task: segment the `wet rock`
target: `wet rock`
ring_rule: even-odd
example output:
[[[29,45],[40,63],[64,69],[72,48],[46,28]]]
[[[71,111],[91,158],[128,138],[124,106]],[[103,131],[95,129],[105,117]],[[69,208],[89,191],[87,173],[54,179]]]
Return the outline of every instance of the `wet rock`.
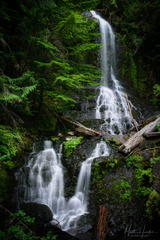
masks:
[[[153,155],[152,151],[148,149],[146,149],[141,153],[143,154],[141,154],[144,159],[146,160],[150,160]]]
[[[59,228],[54,226],[49,223],[50,224],[46,224],[44,229],[46,233],[49,231],[50,231],[54,234],[52,235],[57,235],[57,236],[56,240],[77,240],[79,239],[75,237],[66,232],[63,231]]]
[[[45,222],[48,222],[52,220],[53,218],[53,214],[49,207],[43,204],[41,204],[33,202],[29,202],[27,203],[21,203],[20,205],[20,209],[25,211],[24,212],[28,215],[28,216],[33,217],[37,219],[39,219]]]
[[[112,142],[116,144],[117,145],[119,145],[125,142],[125,140],[126,142],[129,137],[129,135],[127,134],[124,135],[112,135],[114,136],[110,135],[104,135],[103,138],[105,140],[107,140],[111,142],[112,144]]]
[[[92,229],[94,225],[94,221],[91,216],[90,214],[84,214],[84,216],[83,214],[78,222],[78,233],[81,234],[85,233]]]
[[[32,227],[31,227],[34,232],[39,236],[46,236],[48,231],[50,231],[54,234],[52,235],[57,235],[57,236],[56,240],[77,240],[77,238],[71,235],[66,232],[62,231],[60,228],[53,225],[49,223],[53,218],[53,216],[52,212],[49,207],[43,204],[33,203],[34,202],[30,202],[28,203],[21,203],[20,208],[25,211],[28,216],[36,218],[35,219],[35,221]]]

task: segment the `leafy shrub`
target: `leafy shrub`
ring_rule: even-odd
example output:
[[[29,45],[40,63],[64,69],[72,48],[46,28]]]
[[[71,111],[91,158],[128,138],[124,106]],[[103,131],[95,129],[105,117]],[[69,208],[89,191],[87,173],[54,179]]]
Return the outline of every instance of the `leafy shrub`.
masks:
[[[160,101],[159,98],[160,100],[160,85],[159,84],[155,84],[153,87],[153,91],[154,97],[152,100],[153,103],[158,105]]]
[[[12,161],[14,156],[15,157],[19,150],[20,150],[20,146],[24,143],[22,143],[22,138],[19,132],[11,128],[8,128],[2,125],[0,125],[0,164],[1,166],[1,162],[2,163],[8,166],[9,169],[11,169],[16,166],[15,165],[13,161]]]
[[[131,199],[132,191],[131,186],[130,184],[125,177],[123,179],[113,182],[113,185],[116,192],[119,196],[119,198],[125,201],[131,201],[132,197]]]
[[[147,201],[146,202],[146,214],[147,216],[150,220],[154,217],[152,216],[159,215],[160,217],[160,210],[158,204],[157,199],[159,199],[160,195],[156,190],[152,190],[150,193],[150,194]]]
[[[6,229],[2,231],[1,229],[0,232],[0,239],[3,240],[14,240],[12,239],[21,240],[55,240],[57,236],[52,234],[51,232],[48,232],[46,238],[45,236],[43,237],[35,236],[34,232],[30,230],[29,226],[31,226],[34,222],[35,219],[30,217],[26,215],[26,213],[22,211],[17,211],[19,212],[12,214],[11,212],[10,217],[10,219],[11,225]]]
[[[64,148],[66,155],[66,156],[70,156],[73,152],[76,147],[81,143],[81,139],[84,137],[77,137],[75,138],[68,138],[66,142],[64,142]]]

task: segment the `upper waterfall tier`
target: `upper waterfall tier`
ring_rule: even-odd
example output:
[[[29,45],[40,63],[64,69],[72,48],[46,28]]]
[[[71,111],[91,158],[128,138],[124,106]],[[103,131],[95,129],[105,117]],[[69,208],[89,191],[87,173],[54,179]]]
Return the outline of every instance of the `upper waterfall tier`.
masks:
[[[106,133],[113,135],[118,134],[122,135],[126,133],[128,129],[133,126],[132,119],[130,115],[126,99],[126,94],[124,90],[119,81],[116,77],[117,68],[116,67],[116,46],[115,35],[110,24],[94,11],[91,11],[92,16],[99,22],[99,26],[101,34],[101,40],[102,46],[100,49],[100,66],[102,74],[101,77],[101,84],[102,84],[99,88],[99,94],[97,98],[95,115],[96,119],[101,119],[105,122],[101,125],[100,129]],[[130,103],[131,107],[134,106]]]

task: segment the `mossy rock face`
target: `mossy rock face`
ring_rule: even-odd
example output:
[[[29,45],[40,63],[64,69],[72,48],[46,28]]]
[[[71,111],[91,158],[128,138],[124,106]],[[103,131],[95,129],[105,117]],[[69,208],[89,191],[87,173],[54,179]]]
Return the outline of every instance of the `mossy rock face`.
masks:
[[[145,219],[143,216],[145,210],[144,207],[145,204],[143,200],[134,199],[132,195],[132,188],[134,184],[133,175],[132,169],[127,169],[124,165],[117,167],[115,167],[109,170],[109,168],[103,175],[104,168],[105,170],[104,164],[100,164],[102,168],[100,175],[99,173],[99,178],[96,182],[92,183],[90,196],[91,200],[95,205],[95,209],[97,205],[98,206],[102,205],[106,206],[109,213],[109,218],[110,232],[115,231],[114,234],[121,231],[125,229],[126,226],[132,224],[136,227],[143,226]]]
[[[153,172],[152,172],[154,177],[152,186],[154,190],[155,189],[159,194],[160,192],[160,161],[156,163],[153,168]]]
[[[146,141],[132,154],[128,158],[113,150],[108,159],[104,159],[100,158],[96,165],[93,164],[92,169],[92,179],[90,199],[93,205],[97,206],[104,205],[106,206],[110,216],[109,225],[110,223],[110,231],[115,231],[115,233],[124,230],[126,226],[131,224],[136,228],[145,224],[152,227],[155,217],[159,222],[160,218],[160,211],[157,212],[157,207],[159,204],[160,183],[159,179],[160,173],[159,144],[155,139]],[[158,191],[156,195],[152,195],[154,191]],[[116,149],[115,145],[112,149]]]

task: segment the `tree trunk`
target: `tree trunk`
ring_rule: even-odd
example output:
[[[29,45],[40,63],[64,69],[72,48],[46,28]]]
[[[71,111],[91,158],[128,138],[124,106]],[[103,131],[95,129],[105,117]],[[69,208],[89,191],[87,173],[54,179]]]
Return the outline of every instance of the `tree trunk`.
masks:
[[[141,143],[145,140],[144,136],[150,133],[155,131],[157,128],[157,124],[160,123],[160,117],[155,120],[155,121],[150,123],[143,128],[132,136],[123,144],[119,147],[119,150],[124,152],[125,153],[129,153]]]
[[[98,215],[97,222],[94,232],[93,238],[91,239],[96,240],[106,240],[108,232],[108,212],[106,207],[104,206],[100,206],[99,209]]]

